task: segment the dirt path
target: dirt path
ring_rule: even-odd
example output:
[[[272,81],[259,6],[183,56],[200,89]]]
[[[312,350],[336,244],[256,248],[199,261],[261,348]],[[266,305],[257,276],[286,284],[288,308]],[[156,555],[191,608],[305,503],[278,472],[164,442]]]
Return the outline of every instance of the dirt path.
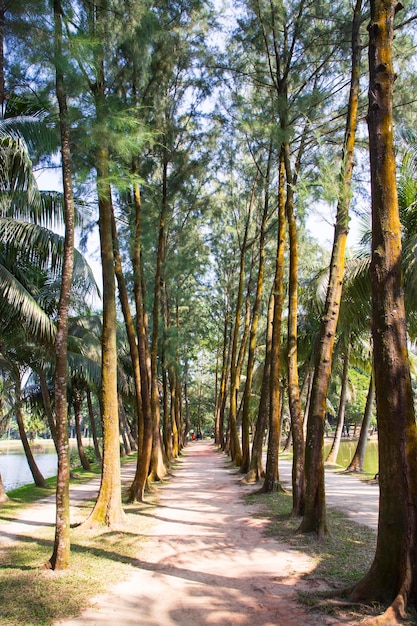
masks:
[[[248,508],[242,500],[242,495],[254,487],[242,487],[235,472],[226,469],[227,461],[225,456],[216,452],[210,442],[194,442],[187,447],[174,479],[162,489],[160,504],[154,513],[150,540],[140,557],[141,565],[131,579],[118,585],[107,594],[94,599],[92,607],[84,611],[79,618],[57,622],[55,626],[111,626],[118,624],[144,626],[315,626],[335,623],[331,618],[308,614],[296,601],[295,584],[298,589],[309,587],[301,579],[302,575],[314,570],[314,563],[307,556],[264,536],[262,532],[266,520],[253,517],[254,507]]]

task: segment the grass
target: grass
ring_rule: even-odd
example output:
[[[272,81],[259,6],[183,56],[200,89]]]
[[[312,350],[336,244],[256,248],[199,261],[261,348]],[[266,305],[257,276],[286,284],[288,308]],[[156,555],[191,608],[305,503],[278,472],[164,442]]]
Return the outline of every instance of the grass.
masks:
[[[128,521],[122,530],[113,531],[104,527],[90,531],[75,527],[71,532],[71,562],[68,571],[55,572],[42,568],[52,554],[54,536],[54,525],[36,525],[31,535],[19,533],[18,538],[11,546],[0,548],[0,559],[2,566],[0,570],[0,623],[4,626],[47,626],[57,620],[76,616],[86,607],[94,596],[107,590],[113,584],[128,578],[138,564],[138,559],[143,551],[152,521],[152,512],[156,503],[156,495],[152,494],[148,503],[138,503],[124,506]],[[0,521],[17,519],[17,513],[24,513],[25,508],[39,498],[54,494],[52,490],[39,489],[31,485],[9,492],[10,501],[0,508]],[[74,482],[87,481],[97,476],[100,468],[94,468],[93,472],[77,471],[77,477]],[[79,503],[77,517],[86,518],[92,506],[92,501]],[[49,479],[48,483],[53,487],[56,479]]]
[[[343,619],[349,619],[351,623],[360,623],[365,616],[378,615],[383,611],[383,607],[377,605],[371,606],[353,605],[337,598],[337,592],[358,582],[368,570],[373,560],[376,544],[376,532],[370,528],[356,523],[341,512],[331,508],[327,508],[327,522],[329,533],[320,541],[315,534],[297,534],[301,519],[290,517],[292,506],[292,495],[287,493],[277,492],[270,494],[250,495],[246,497],[247,503],[261,505],[261,516],[269,520],[265,532],[291,548],[304,553],[311,557],[315,564],[314,570],[304,576],[303,580],[308,582],[315,591],[299,591],[298,596],[301,603],[313,610],[329,614],[334,614]],[[417,619],[412,614],[409,621],[404,622],[404,626],[417,624]]]
[[[323,539],[319,541],[315,535],[298,534],[297,530],[300,524],[300,518],[290,517],[292,505],[292,497],[288,492],[247,496],[249,503],[261,503],[263,510],[262,515],[267,515],[269,522],[266,532],[271,535],[297,549],[306,553],[316,561],[316,567],[312,576],[325,580],[330,587],[336,588],[348,586],[356,582],[367,570],[375,553],[376,533],[371,529],[356,523],[335,509],[327,509],[327,517],[330,533]]]

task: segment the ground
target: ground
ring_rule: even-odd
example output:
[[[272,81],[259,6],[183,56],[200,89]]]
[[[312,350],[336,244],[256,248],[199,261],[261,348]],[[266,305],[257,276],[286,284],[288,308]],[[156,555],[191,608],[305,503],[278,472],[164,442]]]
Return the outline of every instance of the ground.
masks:
[[[352,626],[360,622],[350,620],[348,612],[333,616],[310,611],[297,601],[298,591],[310,591],[314,585],[315,561],[305,554],[264,534],[268,522],[253,505],[249,508],[242,497],[257,487],[240,484],[240,475],[233,469],[225,456],[216,450],[211,441],[195,441],[188,445],[170,480],[161,489],[158,507],[150,510],[149,539],[138,553],[133,576],[110,589],[107,594],[94,598],[89,606],[76,618],[55,622],[55,626],[108,626],[117,624],[147,626],[313,626],[342,624]],[[51,523],[54,517],[53,495],[24,516],[33,529],[33,523]],[[91,489],[98,489],[96,485],[82,486],[72,496],[74,500],[91,497]],[[123,468],[123,480],[129,481],[134,468],[130,465]],[[2,535],[13,541],[14,526],[12,522]],[[14,523],[16,535],[22,534],[22,519]]]

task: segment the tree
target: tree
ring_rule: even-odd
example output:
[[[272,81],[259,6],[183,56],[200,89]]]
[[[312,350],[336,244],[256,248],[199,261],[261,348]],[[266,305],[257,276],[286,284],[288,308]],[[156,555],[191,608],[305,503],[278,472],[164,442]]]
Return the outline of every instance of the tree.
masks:
[[[100,133],[95,148],[100,241],[103,285],[102,368],[100,396],[103,436],[103,454],[101,484],[97,500],[89,517],[84,524],[88,526],[103,523],[110,527],[117,526],[125,521],[121,500],[120,456],[117,383],[117,363],[116,330],[117,324],[112,221],[113,208],[110,182],[109,144],[108,131],[104,43],[109,33],[108,2],[104,5],[87,6],[87,17],[91,31],[97,39],[93,55],[93,69],[94,75],[89,84],[95,108],[97,126]]]
[[[323,448],[327,393],[329,384],[334,343],[340,307],[345,263],[345,248],[348,231],[351,178],[354,164],[353,160],[359,96],[360,63],[361,53],[360,28],[362,22],[362,1],[358,0],[355,7],[352,25],[352,57],[350,91],[340,176],[340,183],[335,230],[326,300],[320,326],[318,347],[316,351],[314,372],[307,427],[305,466],[305,505],[300,532],[317,532],[320,537],[327,532],[325,498]]]
[[[372,624],[390,624],[405,616],[407,604],[416,602],[416,568],[414,556],[416,548],[417,490],[417,435],[407,349],[406,318],[402,285],[401,256],[401,227],[399,218],[393,133],[393,90],[395,77],[392,54],[395,15],[402,6],[393,1],[371,0],[371,15],[369,29],[369,60],[370,74],[368,120],[371,174],[372,216],[372,327],[379,450],[380,507],[376,553],[370,569],[363,579],[348,591],[349,598],[356,601],[378,601],[391,604],[382,617],[372,620]]]
[[[345,421],[345,414],[348,386],[349,361],[350,355],[350,346],[349,343],[345,346],[345,351],[343,359],[343,369],[341,381],[340,396],[337,414],[337,422],[336,429],[332,445],[326,460],[326,463],[331,464],[336,464],[339,451],[341,438]]]
[[[363,465],[368,437],[369,427],[372,415],[375,395],[375,389],[373,372],[371,373],[368,392],[366,402],[360,433],[355,451],[349,464],[346,470],[347,473],[352,472],[363,472]]]
[[[59,109],[61,141],[62,175],[64,194],[65,220],[65,237],[60,299],[58,307],[57,330],[55,346],[55,406],[56,446],[58,457],[58,468],[56,498],[56,517],[55,536],[53,553],[48,564],[53,569],[66,569],[69,564],[70,540],[69,481],[70,471],[68,429],[67,383],[67,361],[68,317],[74,261],[74,201],[72,187],[71,153],[70,142],[70,126],[68,116],[67,98],[64,83],[62,39],[62,8],[60,0],[54,0],[55,48],[56,90]]]
[[[280,158],[279,181],[279,192],[277,212],[278,216],[278,227],[275,272],[273,288],[273,311],[269,381],[270,405],[268,445],[265,477],[261,492],[270,493],[276,489],[278,474],[278,458],[280,442],[281,422],[280,383],[280,362],[282,317],[284,298],[284,255],[286,239],[285,198],[285,163],[284,148],[282,148]]]

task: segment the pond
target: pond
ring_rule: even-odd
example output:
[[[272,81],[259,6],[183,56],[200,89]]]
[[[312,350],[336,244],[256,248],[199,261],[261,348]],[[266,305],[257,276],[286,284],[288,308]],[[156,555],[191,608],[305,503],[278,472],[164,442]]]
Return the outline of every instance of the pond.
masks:
[[[31,473],[24,453],[16,453],[15,451],[8,453],[4,451],[0,455],[0,471],[2,478],[4,487],[6,492],[24,485],[33,483],[33,478]],[[34,456],[37,464],[45,479],[57,474],[57,458],[56,453],[35,453]]]
[[[378,471],[378,444],[377,440],[368,440],[364,461],[364,472],[375,475]],[[337,464],[344,468],[348,466],[356,449],[357,444],[357,440],[344,440],[342,439],[337,460]],[[325,443],[324,451],[325,450],[324,458],[326,458],[331,446],[331,443]]]

